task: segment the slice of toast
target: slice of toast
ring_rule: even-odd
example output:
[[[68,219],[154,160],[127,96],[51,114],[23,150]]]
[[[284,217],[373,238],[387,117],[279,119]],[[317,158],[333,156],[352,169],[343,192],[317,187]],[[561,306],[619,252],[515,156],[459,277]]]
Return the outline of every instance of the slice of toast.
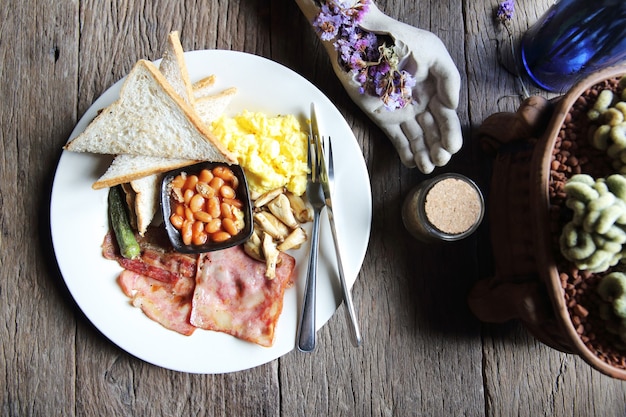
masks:
[[[152,221],[159,208],[160,196],[160,186],[162,179],[162,174],[153,174],[130,182],[130,186],[135,193],[134,209],[136,218],[137,229],[140,235],[144,235],[148,227]]]
[[[146,60],[140,60],[132,69],[122,87],[119,99],[99,114],[83,132],[67,144],[64,149],[71,151],[110,154],[127,154],[206,161],[214,161],[236,163],[236,159],[202,122],[194,109],[180,98],[154,64]]]
[[[216,94],[204,96],[196,98],[194,107],[200,118],[207,126],[210,126],[212,122],[222,115],[237,92],[237,87],[231,87]]]
[[[92,186],[95,189],[99,189],[125,183],[150,175],[164,172],[193,164],[200,161],[175,158],[168,158],[122,154],[117,156],[106,171]],[[222,115],[237,91],[236,87],[232,87],[211,96],[206,96],[195,101],[197,114],[203,122],[208,125]]]
[[[216,81],[216,75],[210,75],[203,78],[193,83],[192,88],[194,99],[198,99],[207,96],[212,95],[213,87]]]
[[[130,182],[144,177],[169,171],[178,168],[194,164],[199,161],[185,159],[144,156],[140,156],[123,154],[116,157],[107,170],[92,186],[93,189],[100,189]]]
[[[193,86],[190,79],[184,55],[184,51],[177,30],[169,33],[166,48],[163,53],[162,59],[159,65],[159,69],[165,78],[170,84],[179,96],[186,102],[192,106],[194,105],[194,95]]]

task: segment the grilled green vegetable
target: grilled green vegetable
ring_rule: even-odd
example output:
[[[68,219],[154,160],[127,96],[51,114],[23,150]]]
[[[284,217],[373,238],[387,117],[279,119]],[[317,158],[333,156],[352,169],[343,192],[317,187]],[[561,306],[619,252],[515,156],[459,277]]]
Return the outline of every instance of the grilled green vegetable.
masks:
[[[140,247],[135,237],[134,232],[130,224],[129,218],[126,205],[122,195],[123,192],[120,186],[116,186],[109,189],[108,199],[109,219],[119,246],[121,254],[124,258],[131,259],[137,258],[140,254]]]

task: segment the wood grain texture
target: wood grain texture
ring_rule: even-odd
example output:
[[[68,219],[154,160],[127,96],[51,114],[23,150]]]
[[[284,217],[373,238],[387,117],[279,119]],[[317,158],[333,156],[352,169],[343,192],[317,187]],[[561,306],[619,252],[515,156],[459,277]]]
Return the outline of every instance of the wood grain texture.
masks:
[[[596,372],[575,356],[560,353],[536,341],[519,324],[485,325],[474,319],[466,304],[466,296],[475,281],[492,273],[488,233],[485,226],[469,240],[443,245],[426,245],[413,240],[403,227],[399,208],[410,189],[428,176],[402,166],[390,142],[346,95],[313,31],[293,0],[190,0],[185,2],[130,0],[7,0],[0,7],[0,140],[0,209],[0,314],[3,319],[0,326],[0,415],[13,416],[232,416],[583,416],[617,416],[626,414],[626,385]],[[343,306],[319,332],[318,349],[310,355],[294,351],[275,361],[250,370],[224,375],[187,374],[162,369],[134,358],[111,343],[94,328],[75,305],[56,266],[49,230],[49,199],[53,175],[62,148],[77,121],[98,96],[127,73],[138,59],[159,59],[169,31],[178,30],[185,49],[231,49],[261,55],[285,65],[315,84],[338,108],[356,135],[369,171],[373,197],[372,231],[366,257],[353,290],[365,344],[358,350],[350,345]],[[444,170],[465,173],[488,191],[491,165],[473,136],[481,121],[494,112],[515,110],[519,103],[520,85],[499,63],[498,48],[509,40],[491,17],[497,2],[459,0],[378,0],[379,8],[394,18],[440,36],[461,73],[462,85],[458,112],[466,143]],[[551,0],[518,0],[513,32],[518,36],[547,9]],[[529,86],[532,94],[546,94]]]

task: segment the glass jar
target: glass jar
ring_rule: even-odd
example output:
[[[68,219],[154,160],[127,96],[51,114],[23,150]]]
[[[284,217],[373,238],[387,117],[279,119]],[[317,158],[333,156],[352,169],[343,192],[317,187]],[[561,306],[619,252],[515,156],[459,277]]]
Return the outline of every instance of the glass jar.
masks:
[[[556,92],[565,92],[579,80],[594,72],[618,63],[626,59],[626,0],[559,0],[523,35],[520,50],[523,68],[534,83],[545,90]]]
[[[424,242],[445,241],[454,241],[462,239],[472,234],[479,226],[484,215],[484,201],[481,191],[473,181],[463,175],[454,173],[447,173],[422,182],[410,191],[403,204],[402,215],[403,222],[408,231],[416,238]]]

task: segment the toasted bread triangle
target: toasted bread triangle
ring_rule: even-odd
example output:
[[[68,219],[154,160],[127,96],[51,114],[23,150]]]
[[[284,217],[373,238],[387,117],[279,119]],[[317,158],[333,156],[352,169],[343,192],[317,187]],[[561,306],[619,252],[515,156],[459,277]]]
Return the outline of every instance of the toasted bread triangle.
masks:
[[[168,36],[168,41],[159,66],[160,71],[183,100],[193,106],[194,104],[194,97],[193,86],[190,79],[184,55],[184,51],[177,31],[172,31]]]
[[[77,152],[88,152],[108,154],[122,154],[139,155],[207,161],[214,161],[236,163],[236,159],[208,129],[191,106],[183,101],[159,71],[154,64],[146,60],[141,60],[136,63],[122,86],[119,99],[101,112],[82,133],[67,144],[64,149]]]

